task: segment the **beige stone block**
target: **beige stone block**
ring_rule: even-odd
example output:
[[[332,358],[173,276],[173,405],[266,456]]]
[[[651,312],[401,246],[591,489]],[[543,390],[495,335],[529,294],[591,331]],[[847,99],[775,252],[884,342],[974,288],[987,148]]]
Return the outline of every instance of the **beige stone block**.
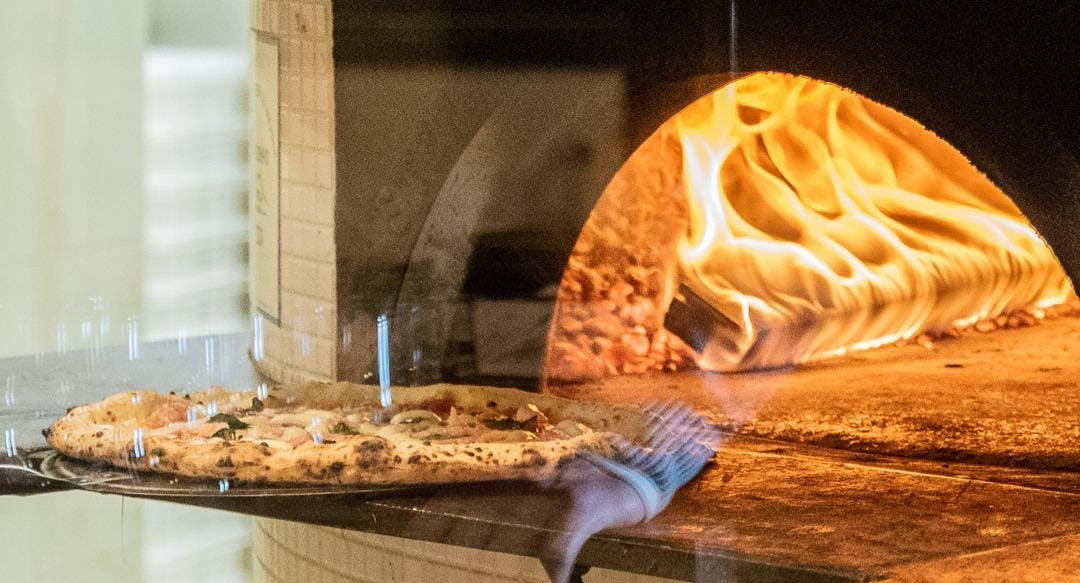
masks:
[[[326,77],[317,77],[311,81],[313,87],[315,92],[315,101],[317,110],[324,113],[330,113],[333,108],[332,100],[333,96],[333,83],[331,79]]]
[[[283,279],[282,286],[284,290],[308,296],[322,301],[333,302],[335,295],[334,268],[331,264],[293,257],[288,257],[283,260]]]
[[[277,34],[280,30],[279,23],[279,3],[275,2],[269,5],[268,16],[265,26],[267,31],[273,34]]]
[[[312,111],[313,97],[309,98],[305,97],[305,110],[301,118],[301,125],[303,133],[303,145],[317,150],[320,141],[318,135],[319,128],[316,114]],[[305,83],[305,96],[311,88],[311,83]]]
[[[301,153],[301,168],[302,174],[298,181],[307,184],[313,184],[312,177],[317,177],[316,170],[316,153],[305,147]]]
[[[333,72],[332,67],[332,47],[330,43],[322,42],[317,45],[317,50],[315,53],[315,61],[312,70],[315,74],[322,76],[331,77]]]
[[[282,108],[280,129],[282,141],[295,144],[302,144],[303,128],[303,119],[301,113],[293,108],[290,107],[286,108]]]
[[[294,340],[292,364],[302,370],[317,375],[328,377],[333,373],[333,359],[335,343],[308,333],[294,332]]]
[[[294,181],[298,178],[299,166],[298,149],[290,145],[289,141],[283,141],[280,151],[280,173],[282,180],[289,181]]]
[[[318,109],[318,104],[316,100],[315,82],[313,76],[306,76],[302,88],[302,105],[306,110],[313,111]]]
[[[285,56],[283,60],[289,73],[301,73],[300,52],[300,42],[297,38],[288,37],[283,40],[285,48]]]
[[[305,72],[310,72],[315,71],[316,55],[316,50],[317,44],[310,40],[302,40],[301,45],[302,49],[301,54],[301,61],[300,65]]]
[[[334,339],[336,329],[334,315],[334,309],[330,302],[291,292],[283,292],[283,318],[288,326],[297,332],[313,335],[326,339]]]
[[[302,222],[287,218],[282,220],[282,241],[283,255],[309,259],[324,262],[332,262],[334,254],[333,227]]]
[[[285,100],[283,102],[290,106],[298,107],[302,99],[302,85],[304,81],[302,76],[298,74],[295,74],[287,76],[287,95],[283,96]]]
[[[329,115],[320,112],[313,115],[315,126],[315,141],[312,145],[319,150],[329,150],[332,146],[332,123]],[[316,106],[320,105],[316,98]],[[313,87],[316,84],[312,83]]]
[[[324,151],[315,153],[316,159],[316,163],[315,176],[317,185],[326,188],[333,188],[334,184],[334,156],[332,152],[328,151]]]
[[[333,227],[333,193],[324,188],[293,183],[287,183],[283,186],[282,209],[282,216],[312,223]]]
[[[327,7],[317,3],[313,8],[313,23],[312,34],[317,37],[321,37],[328,36],[328,32],[330,29],[329,16],[328,18],[329,11]]]

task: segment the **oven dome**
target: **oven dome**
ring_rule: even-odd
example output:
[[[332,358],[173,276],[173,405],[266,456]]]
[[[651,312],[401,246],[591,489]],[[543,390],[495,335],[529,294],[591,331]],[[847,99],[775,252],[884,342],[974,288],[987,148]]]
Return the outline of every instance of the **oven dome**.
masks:
[[[692,367],[720,371],[781,367],[898,341],[925,332],[941,332],[1021,309],[1035,314],[1072,296],[1072,286],[1054,254],[1011,200],[959,152],[917,122],[896,111],[830,83],[783,73],[761,72],[739,78],[697,100],[661,125],[629,158],[602,193],[574,248],[559,289],[546,366],[548,377],[566,380]]]

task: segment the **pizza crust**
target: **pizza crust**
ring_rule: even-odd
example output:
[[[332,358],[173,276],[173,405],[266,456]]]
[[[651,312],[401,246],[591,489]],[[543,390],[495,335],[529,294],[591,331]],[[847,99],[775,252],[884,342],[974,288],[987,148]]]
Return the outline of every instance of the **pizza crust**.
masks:
[[[546,480],[554,477],[559,463],[587,452],[610,456],[618,439],[642,440],[647,420],[640,410],[584,403],[512,389],[441,384],[423,387],[393,388],[393,404],[404,409],[451,405],[461,409],[493,408],[507,411],[532,403],[554,423],[570,418],[587,426],[592,432],[564,439],[505,443],[432,443],[405,436],[354,435],[336,439],[335,443],[309,443],[281,449],[257,442],[154,434],[153,430],[185,419],[196,404],[227,414],[249,408],[256,391],[231,392],[218,388],[183,396],[136,391],[114,395],[96,403],[72,408],[46,432],[49,444],[60,453],[80,459],[102,461],[118,467],[195,477],[271,483],[365,484],[422,484],[503,480]],[[379,387],[346,383],[311,383],[297,387],[272,388],[264,401],[269,408],[300,404],[317,409],[379,409]]]

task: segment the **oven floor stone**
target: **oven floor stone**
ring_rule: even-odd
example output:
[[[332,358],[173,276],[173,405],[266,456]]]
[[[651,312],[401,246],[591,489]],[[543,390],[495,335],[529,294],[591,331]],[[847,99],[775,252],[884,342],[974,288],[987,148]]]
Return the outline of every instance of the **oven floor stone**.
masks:
[[[618,377],[580,385],[552,387],[554,392],[580,398],[617,402],[643,403],[668,396],[687,400],[727,431],[737,434],[863,452],[926,459],[1039,469],[1080,471],[1080,318],[1064,317],[1045,321],[1033,327],[982,333],[968,331],[963,338],[939,342],[931,350],[917,344],[884,347],[787,370],[732,374],[685,373],[647,377]]]

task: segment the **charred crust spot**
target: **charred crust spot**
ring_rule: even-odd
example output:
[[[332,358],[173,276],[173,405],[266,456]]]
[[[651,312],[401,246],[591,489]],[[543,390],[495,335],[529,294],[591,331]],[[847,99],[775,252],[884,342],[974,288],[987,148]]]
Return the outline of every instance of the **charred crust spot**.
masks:
[[[151,454],[157,456],[161,457],[166,455],[166,453],[165,449],[160,447],[156,447],[151,450]]]
[[[189,394],[185,394],[184,396],[183,394],[183,399],[187,400],[191,400],[191,396]]]
[[[47,439],[50,437],[53,431],[52,427],[49,427],[42,430],[42,435]]]
[[[345,464],[339,461],[340,462],[335,462],[330,465],[329,468],[330,471],[335,474],[339,474],[344,470]]]
[[[408,463],[411,464],[415,464],[421,461],[422,457],[420,454],[414,454],[408,458]]]
[[[402,459],[400,455],[395,455],[393,459],[395,463],[401,463]]]
[[[469,451],[465,450],[467,451],[463,451],[464,454],[470,457],[476,457],[476,456],[473,452]]]
[[[100,438],[103,436],[104,432],[103,431],[99,431],[94,434],[95,439],[96,438]]]
[[[523,456],[521,460],[514,464],[515,467],[538,467],[546,465],[547,461],[539,451],[530,448],[522,451]]]
[[[225,468],[226,467],[234,467],[233,460],[232,462],[231,456],[227,456],[218,460],[217,467]]]
[[[65,414],[70,414],[73,410],[77,408],[77,406],[71,406],[66,409]]]
[[[485,405],[489,408],[496,408],[497,406],[497,402],[495,401],[488,401]]]
[[[359,454],[371,455],[386,450],[387,446],[382,440],[370,439],[372,440],[366,440],[355,446],[354,451]]]

